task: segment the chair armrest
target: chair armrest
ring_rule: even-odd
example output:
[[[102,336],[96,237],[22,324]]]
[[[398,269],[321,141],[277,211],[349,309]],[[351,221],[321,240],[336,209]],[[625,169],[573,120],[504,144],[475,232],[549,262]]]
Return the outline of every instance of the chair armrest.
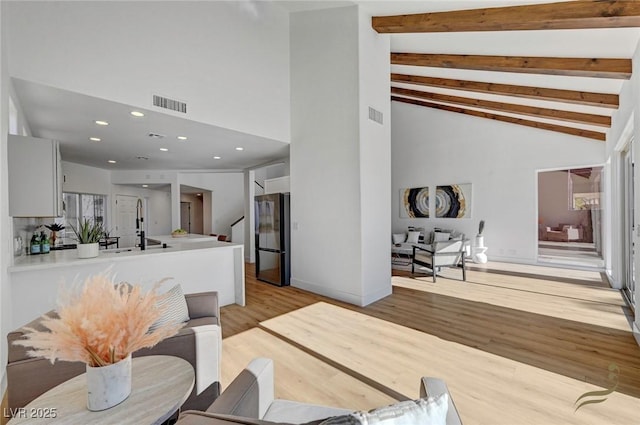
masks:
[[[205,292],[189,294],[185,294],[190,319],[195,319],[205,317],[215,317],[220,318],[219,304],[218,299],[218,293],[215,291]]]
[[[206,411],[210,413],[241,416],[249,418],[262,419],[274,399],[274,369],[272,360],[265,358],[257,358],[252,360],[249,364],[231,383]]]
[[[444,393],[448,394],[448,407],[446,421],[446,425],[462,425],[462,422],[452,397],[445,382],[441,379],[428,377],[423,377],[421,380],[420,395],[422,398],[427,397],[436,397]]]
[[[255,425],[260,425],[273,424],[273,423],[260,420],[237,416],[211,413],[194,410],[188,410],[180,413],[179,419],[176,423],[176,425],[225,425],[232,424]]]
[[[416,250],[425,251],[431,254],[433,254],[434,253],[433,248],[433,244],[431,245],[427,245],[423,246],[417,245],[413,245],[413,247],[414,255]]]

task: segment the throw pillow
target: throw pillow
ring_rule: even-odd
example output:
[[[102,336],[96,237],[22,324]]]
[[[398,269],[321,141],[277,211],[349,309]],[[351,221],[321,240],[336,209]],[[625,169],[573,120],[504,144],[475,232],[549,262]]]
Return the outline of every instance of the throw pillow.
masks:
[[[153,331],[159,327],[169,323],[180,323],[190,321],[187,304],[180,284],[177,284],[161,297],[157,304],[158,307],[165,307],[164,311],[158,319],[149,329],[149,331]]]
[[[418,243],[419,239],[420,233],[419,231],[409,231],[408,234],[406,242],[409,243]]]
[[[366,412],[354,412],[348,415],[333,417],[321,422],[320,425],[413,425],[417,424],[424,425],[446,425],[446,419],[448,407],[448,394],[444,393],[436,397],[432,397],[410,401],[405,401]]]
[[[434,232],[434,238],[433,242],[448,241],[450,237],[450,233],[440,232]]]
[[[406,235],[403,233],[399,234],[392,234],[393,244],[397,244],[404,243],[406,239]]]

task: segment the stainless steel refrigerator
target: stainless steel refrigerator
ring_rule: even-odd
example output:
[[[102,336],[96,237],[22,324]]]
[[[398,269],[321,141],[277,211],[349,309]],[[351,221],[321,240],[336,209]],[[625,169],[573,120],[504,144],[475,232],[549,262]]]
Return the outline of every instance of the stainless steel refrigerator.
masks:
[[[260,195],[255,197],[255,239],[256,261],[256,276],[258,280],[279,286],[287,286],[290,282],[290,215],[289,194],[278,193],[274,194]]]

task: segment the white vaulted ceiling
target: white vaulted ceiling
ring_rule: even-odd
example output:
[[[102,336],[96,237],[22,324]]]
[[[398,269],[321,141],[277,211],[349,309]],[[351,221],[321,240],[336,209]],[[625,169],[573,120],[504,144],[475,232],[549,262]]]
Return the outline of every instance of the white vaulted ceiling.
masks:
[[[103,168],[124,169],[242,169],[288,156],[288,143],[188,120],[156,110],[145,110],[146,117],[139,119],[129,116],[130,106],[17,79],[13,83],[34,136],[61,140],[63,159]],[[402,53],[569,58],[614,58],[631,59],[640,39],[640,27],[624,28],[465,32],[409,33],[390,33],[391,53]],[[391,73],[466,81],[618,95],[624,83],[624,79],[460,69],[391,64]],[[324,8],[357,5],[369,16],[382,16],[551,3],[547,0],[536,1],[508,0],[386,1],[363,0],[359,1],[273,1],[293,14]],[[613,108],[445,88],[439,88],[403,82],[393,82],[389,85],[397,92],[392,95],[414,100],[419,98],[408,94],[398,94],[397,89],[408,89],[440,96],[441,100],[431,99],[427,102],[448,106],[454,105],[441,98],[445,96],[457,96],[479,101],[488,101],[612,117]],[[587,130],[605,135],[607,127],[491,110],[478,106],[464,106],[459,108],[576,129]],[[99,129],[92,122],[97,119],[106,119],[112,125]],[[160,140],[148,138],[148,133],[158,133],[167,136]],[[179,135],[185,135],[189,139],[184,142],[175,139]],[[100,137],[102,142],[90,142],[88,137]],[[242,81],[229,81],[230,85],[242,86]],[[105,159],[115,159],[117,164],[107,164]],[[240,145],[246,149],[240,153],[234,149]],[[160,152],[159,147],[169,148],[169,152]]]

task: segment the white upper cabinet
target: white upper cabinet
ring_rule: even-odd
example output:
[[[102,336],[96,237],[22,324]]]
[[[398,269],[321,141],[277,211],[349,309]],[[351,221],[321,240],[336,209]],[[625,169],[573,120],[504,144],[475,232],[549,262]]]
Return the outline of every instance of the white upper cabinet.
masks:
[[[62,174],[58,141],[21,136],[9,135],[8,140],[9,204],[9,215],[15,217],[57,217],[62,215]]]

